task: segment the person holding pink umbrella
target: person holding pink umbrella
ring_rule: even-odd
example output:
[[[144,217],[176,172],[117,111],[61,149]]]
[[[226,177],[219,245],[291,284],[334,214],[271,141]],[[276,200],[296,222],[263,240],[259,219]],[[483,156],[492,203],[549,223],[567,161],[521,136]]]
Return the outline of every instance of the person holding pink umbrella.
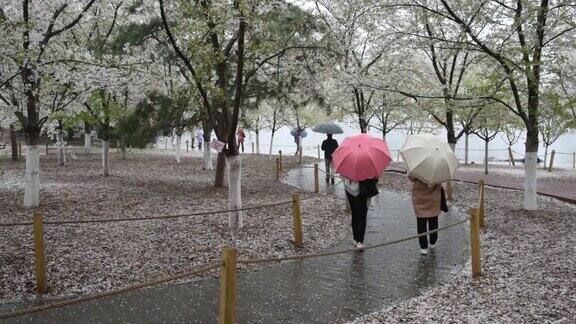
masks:
[[[392,160],[387,144],[383,140],[372,137],[366,133],[346,138],[341,145],[332,155],[336,173],[340,174],[344,179],[346,195],[351,211],[351,220],[354,242],[358,250],[363,250],[369,199],[377,195],[378,191],[376,184],[381,173]]]

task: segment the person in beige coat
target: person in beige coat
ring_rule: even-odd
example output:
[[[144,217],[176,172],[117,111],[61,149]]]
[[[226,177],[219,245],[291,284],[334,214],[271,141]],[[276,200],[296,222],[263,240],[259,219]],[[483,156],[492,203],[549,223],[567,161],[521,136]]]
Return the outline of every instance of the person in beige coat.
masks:
[[[438,229],[438,217],[441,211],[441,199],[442,185],[438,184],[433,186],[429,186],[415,177],[409,176],[409,180],[413,182],[411,193],[412,193],[412,202],[414,211],[417,221],[417,230],[419,234]],[[424,255],[428,254],[428,248],[434,248],[438,238],[438,233],[436,232],[425,236],[419,237],[420,253]]]

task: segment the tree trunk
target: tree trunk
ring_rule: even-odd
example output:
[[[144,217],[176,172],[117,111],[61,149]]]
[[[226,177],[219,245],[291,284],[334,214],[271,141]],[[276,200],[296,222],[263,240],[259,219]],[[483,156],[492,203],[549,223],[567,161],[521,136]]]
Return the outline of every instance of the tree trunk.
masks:
[[[103,140],[102,143],[102,159],[103,175],[105,176],[109,176],[109,142],[105,140]]]
[[[127,156],[127,150],[126,145],[124,141],[122,141],[121,144],[121,156],[122,160],[126,160]]]
[[[260,154],[260,150],[259,135],[259,131],[257,131],[255,132],[256,142],[256,154]]]
[[[469,161],[469,135],[467,132],[465,135],[465,150],[464,155],[465,165],[468,165]]]
[[[26,145],[26,178],[24,200],[24,207],[39,207],[39,199],[40,181],[39,174],[40,170],[39,165],[39,150],[37,145]]]
[[[538,144],[538,132],[529,130],[528,128],[525,147],[525,161],[524,166],[525,170],[524,185],[524,209],[529,210],[535,210],[538,208],[537,197],[537,166]]]
[[[205,141],[204,142],[203,149],[204,153],[203,158],[204,156],[204,170],[212,170],[214,169],[211,155],[211,151],[209,146],[209,142]]]
[[[547,145],[545,145],[544,159],[543,164],[543,168],[546,169],[547,165],[547,158],[549,146]]]
[[[235,155],[227,158],[226,160],[228,168],[228,179],[229,207],[230,210],[242,208],[241,187],[241,159],[240,155]],[[229,213],[229,229],[239,229],[243,227],[243,219],[241,211],[235,211]]]
[[[65,157],[65,156],[64,135],[62,131],[60,130],[57,136],[58,140],[56,141],[58,141],[57,146],[58,144],[58,164],[59,166],[63,166],[66,164]]]
[[[224,187],[224,183],[226,168],[226,157],[224,152],[223,151],[219,153],[218,152],[216,169],[215,176],[215,187],[219,188]]]
[[[453,153],[454,152],[455,154],[456,150],[455,150],[456,148],[456,143],[453,143],[449,142],[449,145]]]
[[[177,134],[176,139],[176,151],[175,155],[176,163],[180,163],[181,161],[181,134]]]
[[[18,161],[19,157],[18,150],[18,144],[16,134],[16,132],[13,124],[11,125],[10,126],[10,130],[11,150],[11,160],[14,161]]]
[[[488,160],[489,150],[488,152],[489,146],[489,141],[487,138],[485,141],[485,149],[484,166],[484,173],[487,174],[488,174]]]
[[[276,132],[272,131],[271,134],[270,144],[269,151],[269,155],[272,155],[273,154],[274,134]]]
[[[86,131],[84,134],[84,153],[87,154],[91,154],[92,149],[91,140],[91,132]]]

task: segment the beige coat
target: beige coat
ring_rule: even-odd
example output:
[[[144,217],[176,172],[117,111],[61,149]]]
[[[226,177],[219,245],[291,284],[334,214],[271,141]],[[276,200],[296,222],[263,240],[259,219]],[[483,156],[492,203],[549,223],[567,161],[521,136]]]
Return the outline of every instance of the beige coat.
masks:
[[[413,182],[412,193],[412,202],[415,215],[419,218],[428,218],[437,216],[440,214],[441,202],[441,185],[437,185],[430,187],[423,182],[413,177],[409,176],[409,179]]]

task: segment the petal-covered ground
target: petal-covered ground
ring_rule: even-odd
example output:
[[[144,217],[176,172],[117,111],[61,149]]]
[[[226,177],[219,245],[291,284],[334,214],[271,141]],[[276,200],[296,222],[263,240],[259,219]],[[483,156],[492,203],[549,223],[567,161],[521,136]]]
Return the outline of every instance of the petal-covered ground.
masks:
[[[45,236],[49,292],[46,298],[67,297],[116,288],[183,269],[199,267],[219,262],[222,246],[237,246],[239,258],[282,256],[321,250],[341,240],[348,231],[348,218],[344,212],[344,203],[331,196],[322,194],[302,202],[305,248],[298,250],[293,247],[292,208],[290,204],[244,212],[245,226],[241,231],[229,231],[227,214],[215,214],[174,219],[67,225],[45,225]],[[227,209],[227,189],[213,187],[214,171],[203,171],[199,153],[185,155],[178,165],[172,156],[155,152],[134,152],[123,161],[117,153],[111,155],[110,177],[102,177],[99,154],[86,155],[78,153],[68,159],[68,165],[58,167],[55,154],[41,157],[41,210],[45,221],[88,219],[100,219],[180,214]],[[35,286],[32,227],[0,227],[0,300],[4,301],[33,299]],[[290,200],[295,189],[274,179],[275,157],[263,155],[242,155],[242,194],[245,207]],[[31,211],[22,207],[24,174],[24,162],[5,163],[5,172],[0,183],[0,223],[31,222]],[[297,158],[284,156],[284,170],[297,167]]]
[[[424,291],[421,296],[359,319],[354,323],[396,323],[400,322],[435,323],[453,322],[482,323],[490,322],[499,323],[573,323],[576,315],[576,206],[550,198],[539,197],[539,211],[527,212],[522,210],[522,192],[504,189],[486,188],[486,226],[481,235],[481,247],[483,275],[480,279],[471,279],[469,267],[449,283]],[[478,189],[475,185],[456,183],[453,205],[464,209],[477,205]],[[382,181],[387,188],[405,192],[410,188],[403,175],[386,174]]]

